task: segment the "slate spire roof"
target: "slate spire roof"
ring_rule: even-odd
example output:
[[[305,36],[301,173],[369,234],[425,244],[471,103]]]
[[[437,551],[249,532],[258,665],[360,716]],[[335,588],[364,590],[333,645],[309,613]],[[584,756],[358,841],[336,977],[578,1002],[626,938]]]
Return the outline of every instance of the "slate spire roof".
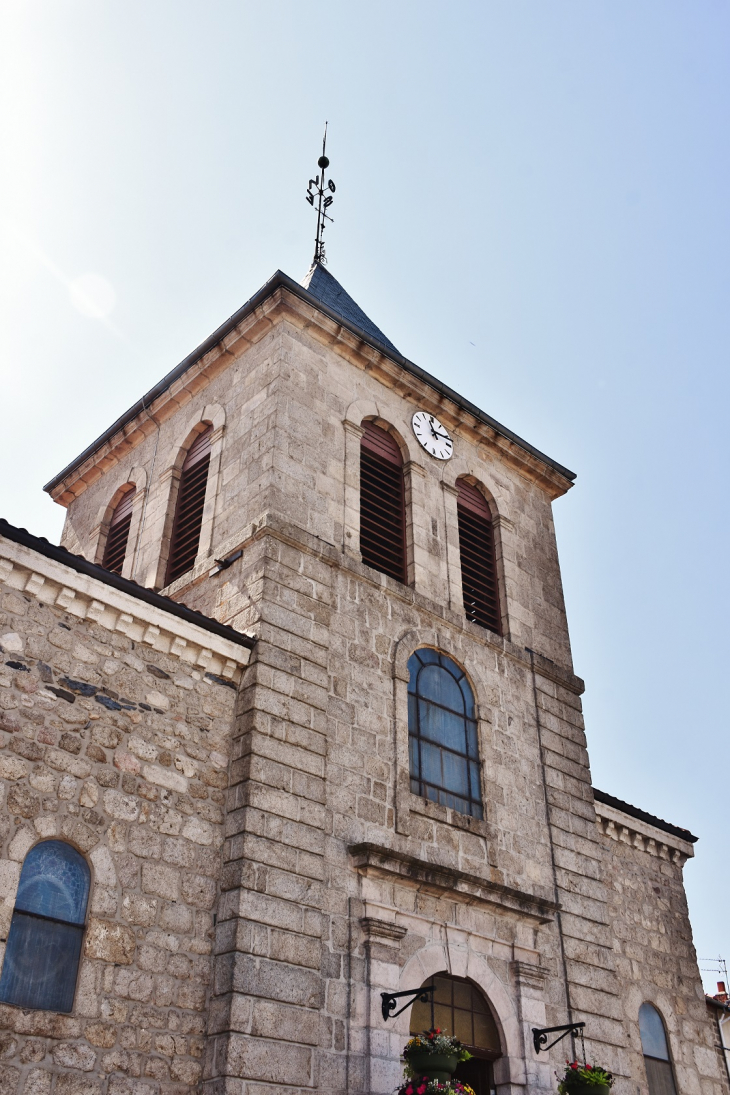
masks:
[[[302,282],[302,286],[322,303],[391,351],[401,356],[396,347],[369,318],[349,295],[335,278],[319,262],[314,262]]]

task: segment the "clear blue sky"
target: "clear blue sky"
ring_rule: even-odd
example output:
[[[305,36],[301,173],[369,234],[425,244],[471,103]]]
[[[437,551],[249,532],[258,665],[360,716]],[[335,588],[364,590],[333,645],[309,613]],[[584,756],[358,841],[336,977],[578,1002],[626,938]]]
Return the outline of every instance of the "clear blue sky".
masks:
[[[595,785],[696,832],[702,838],[685,873],[699,954],[730,956],[726,810],[728,754],[727,645],[728,167],[730,6],[717,0],[500,0],[321,4],[170,0],[5,0],[0,11],[1,174],[0,279],[3,414],[1,512],[12,521],[57,541],[64,513],[43,495],[40,486],[252,294],[277,267],[301,278],[310,262],[314,224],[303,194],[315,164],[325,117],[337,197],[328,241],[329,269],[403,352],[578,474],[577,485],[555,508],[576,670],[587,682],[585,709]]]

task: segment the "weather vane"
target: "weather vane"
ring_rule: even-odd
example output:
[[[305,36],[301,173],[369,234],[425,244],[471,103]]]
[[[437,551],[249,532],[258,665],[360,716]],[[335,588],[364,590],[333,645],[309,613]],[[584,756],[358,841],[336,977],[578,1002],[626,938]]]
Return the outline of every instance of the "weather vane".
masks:
[[[333,221],[327,212],[333,201],[336,188],[332,179],[326,180],[325,173],[330,162],[325,153],[326,148],[327,126],[326,121],[324,132],[322,154],[317,163],[322,173],[309,180],[306,198],[310,205],[315,206],[315,198],[317,203],[317,228],[315,244],[314,262],[325,264],[324,232],[326,220]]]

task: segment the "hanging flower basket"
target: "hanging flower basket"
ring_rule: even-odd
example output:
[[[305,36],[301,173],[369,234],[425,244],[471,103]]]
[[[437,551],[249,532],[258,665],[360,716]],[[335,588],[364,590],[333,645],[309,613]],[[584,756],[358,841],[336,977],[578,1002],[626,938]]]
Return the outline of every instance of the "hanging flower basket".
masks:
[[[408,1058],[408,1062],[415,1076],[426,1076],[441,1081],[445,1081],[450,1079],[457,1067],[459,1060],[455,1054],[439,1054],[424,1051],[412,1053]]]
[[[403,1052],[406,1076],[412,1079],[425,1078],[443,1083],[449,1081],[460,1061],[468,1060],[472,1055],[462,1045],[460,1041],[443,1033],[438,1027],[410,1039]]]
[[[397,1095],[475,1095],[474,1089],[467,1085],[455,1080],[441,1081],[429,1078],[407,1080],[399,1089]]]
[[[572,1062],[566,1061],[566,1067],[562,1077],[558,1077],[558,1089],[559,1095],[608,1095],[610,1089],[614,1082],[614,1077],[610,1072],[598,1065],[585,1064],[581,1065],[576,1061]]]

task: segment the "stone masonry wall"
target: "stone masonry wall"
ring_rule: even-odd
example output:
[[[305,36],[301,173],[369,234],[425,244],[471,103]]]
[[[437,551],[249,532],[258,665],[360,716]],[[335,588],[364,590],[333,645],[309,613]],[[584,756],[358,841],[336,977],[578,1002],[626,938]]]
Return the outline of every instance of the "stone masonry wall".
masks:
[[[524,651],[405,588],[271,514],[226,574],[227,605],[241,588],[257,590],[257,656],[241,694],[234,740],[221,907],[216,934],[217,967],[205,1077],[211,1090],[270,1095],[276,1082],[291,1092],[390,1092],[397,1080],[404,1032],[379,1016],[379,991],[419,985],[430,973],[463,965],[492,1001],[505,1034],[499,1093],[553,1089],[548,1063],[533,1061],[528,1024],[549,1025],[566,1021],[566,997],[554,902],[555,895],[530,657]],[[561,903],[570,917],[567,963],[575,1007],[587,1015],[602,1057],[625,1076],[611,941],[608,937],[600,838],[595,826],[576,678],[537,658],[538,697]],[[406,667],[408,654],[419,645],[437,646],[465,667],[477,696],[486,821],[465,818],[409,793],[407,778]],[[398,877],[397,866],[357,866],[351,849],[366,843],[409,864]],[[467,873],[478,894],[458,892],[459,872]],[[202,583],[189,593],[199,605],[210,592]],[[436,952],[443,955],[434,969],[427,964]],[[419,863],[433,874],[419,881]]]
[[[194,1090],[200,1077],[210,976],[214,912],[216,908],[230,733],[235,691],[174,657],[155,651],[89,620],[84,620],[3,583],[0,587],[0,938],[6,940],[22,861],[35,842],[55,836],[67,840],[85,855],[92,871],[88,924],[73,1013],[64,1015],[0,1005],[0,1091],[8,1095],[178,1095]]]
[[[621,1007],[627,1040],[630,1073],[641,1095],[648,1095],[638,1024],[639,1006],[650,1001],[663,1016],[679,1092],[686,1095],[719,1095],[728,1091],[727,1074],[718,1050],[717,1030],[713,1017],[708,1014],[694,947],[683,880],[683,855],[672,854],[671,839],[658,830],[652,835],[640,835],[631,830],[632,820],[628,817],[624,828],[603,825],[613,836],[602,836],[609,896],[609,915],[615,962],[621,989]],[[662,844],[662,839],[670,841],[670,848]]]

